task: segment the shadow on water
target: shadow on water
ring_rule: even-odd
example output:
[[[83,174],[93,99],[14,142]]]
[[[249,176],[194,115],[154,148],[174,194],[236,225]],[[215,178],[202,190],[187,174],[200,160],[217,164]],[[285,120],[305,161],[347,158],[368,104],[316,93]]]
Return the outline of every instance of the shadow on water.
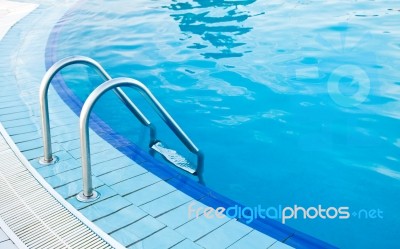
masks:
[[[173,0],[171,5],[165,7],[177,13],[170,16],[179,23],[179,27],[183,34],[189,39],[193,40],[187,48],[194,49],[200,49],[205,51],[202,55],[206,58],[210,58],[219,59],[224,58],[239,57],[243,56],[244,51],[240,51],[239,47],[241,47],[247,43],[238,41],[238,36],[245,34],[251,31],[253,27],[245,27],[243,22],[253,15],[243,7],[253,3],[257,0],[228,1],[226,0],[193,0],[190,2],[181,2],[178,0]],[[200,37],[202,41],[198,40],[196,36]]]

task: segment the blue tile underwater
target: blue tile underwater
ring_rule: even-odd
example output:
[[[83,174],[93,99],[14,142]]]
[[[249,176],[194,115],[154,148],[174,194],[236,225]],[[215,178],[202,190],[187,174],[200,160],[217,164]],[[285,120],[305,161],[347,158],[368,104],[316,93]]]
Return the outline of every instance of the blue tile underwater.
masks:
[[[245,236],[251,232],[251,228],[235,220],[231,220],[226,223],[211,233],[210,233],[196,242],[201,246],[208,248],[226,248]]]
[[[73,182],[82,178],[82,169],[80,168],[76,168],[71,170],[63,172],[53,176],[47,177],[46,180],[53,188],[56,188],[67,184],[71,182]]]
[[[18,127],[11,127],[7,129],[8,134],[13,137],[13,136],[28,133],[35,132],[39,133],[41,131],[38,131],[38,127],[32,124],[27,124],[29,125],[26,125]],[[15,141],[14,139],[13,141]]]
[[[61,173],[74,169],[79,168],[81,168],[81,162],[71,158],[70,159],[62,160],[59,162],[55,164],[38,168],[37,170],[42,176],[46,178],[47,177],[54,176]]]
[[[23,142],[17,143],[17,145],[21,152],[38,148],[41,148],[42,146],[42,140],[40,136],[38,134],[38,137],[32,140],[27,141]]]
[[[123,229],[111,234],[111,236],[118,240],[125,246],[129,246],[147,237],[164,228],[166,226],[154,218],[150,216],[147,216],[130,225]]]
[[[73,159],[71,155],[66,151],[62,150],[62,149],[58,144],[54,144],[53,147],[53,155],[54,155],[59,158],[59,162],[65,161],[71,159]],[[43,155],[43,148],[42,151],[40,155]]]
[[[66,200],[73,205],[76,209],[80,210],[81,209],[89,206],[94,205],[99,202],[103,201],[109,198],[117,195],[117,193],[107,185],[102,185],[95,189],[99,194],[100,192],[100,198],[92,202],[81,202],[76,199],[75,196],[72,197]]]
[[[228,248],[231,249],[240,249],[244,248],[261,249],[267,248],[269,247],[276,242],[276,240],[270,237],[255,230],[254,230],[242,238],[233,245]]]
[[[204,217],[204,215],[202,215],[197,218],[192,220],[177,228],[176,231],[177,231],[189,239],[193,240],[191,241],[196,241],[202,237],[209,233],[215,229],[221,226],[225,223],[229,221],[229,219],[225,217],[221,219],[209,219]]]
[[[91,153],[95,154],[101,152],[103,152],[112,148],[109,144],[102,142],[91,142],[90,146],[91,152]],[[81,158],[81,152],[80,145],[74,149],[71,149],[68,151],[74,158],[79,159]]]
[[[169,248],[177,244],[185,239],[184,237],[173,230],[167,227],[165,227],[160,231],[146,238],[142,241],[140,242],[142,247],[148,249],[152,249]]]
[[[2,121],[2,124],[6,127],[18,127],[25,126],[31,123],[30,119],[28,118],[24,118],[22,119],[12,120],[6,121]]]
[[[89,206],[84,208],[80,210],[82,214],[84,214],[89,220],[94,221],[103,217],[111,214],[121,209],[130,205],[132,204],[130,203],[120,196],[118,195],[117,195],[110,198],[98,202],[94,205]]]
[[[269,249],[289,249],[293,248],[285,244],[278,241],[276,242],[271,246],[270,245]]]
[[[147,173],[140,175],[121,182],[116,184],[111,187],[122,196],[132,193],[147,186],[151,185],[157,182],[161,181],[161,179],[157,177],[150,173]]]
[[[145,173],[148,172],[144,169],[136,165],[131,165],[126,167],[118,169],[117,169],[108,173],[99,176],[99,179],[110,186],[128,179]]]
[[[77,119],[73,124],[63,125],[51,128],[51,132],[52,136],[58,136],[60,135],[72,133],[79,134],[79,127]]]
[[[33,140],[38,139],[42,138],[41,137],[40,133],[38,131],[34,131],[32,132],[26,133],[13,135],[11,136],[14,142],[18,144],[19,143]],[[16,127],[17,130],[20,127]],[[39,144],[42,145],[42,143]]]
[[[0,116],[0,121],[2,122],[6,121],[10,121],[22,119],[26,119],[31,117],[32,116],[30,112],[26,111],[24,111],[22,112],[12,113]],[[0,98],[1,101],[4,98]],[[1,103],[0,103],[1,106],[3,104]]]
[[[1,105],[2,108],[11,108],[16,106],[20,104],[21,102],[21,101],[18,97],[11,100],[2,102]],[[13,122],[11,123],[17,125],[21,122],[26,122],[26,120],[17,119],[12,121],[15,121],[15,123]],[[4,120],[1,121],[4,122]]]
[[[122,156],[122,155],[119,151],[113,150],[109,150],[106,152],[102,152],[101,155],[102,155],[101,157],[97,157],[93,155],[91,157],[92,161],[92,165],[95,165],[99,163],[103,163],[108,161]]]
[[[201,249],[203,248],[193,242],[187,239],[184,240],[178,244],[172,247],[171,249]]]
[[[78,180],[73,182],[71,182],[55,189],[63,198],[67,199],[71,197],[75,198],[74,196],[79,193],[82,189],[83,184],[81,179]],[[92,178],[92,182],[93,188],[97,188],[103,185],[104,185],[104,183],[100,181],[97,177],[93,176]]]
[[[34,149],[21,152],[23,153],[23,154],[27,159],[28,160],[38,159],[43,153],[43,149],[41,148],[38,148]],[[59,150],[59,148],[53,147],[53,152],[58,152]]]
[[[123,229],[125,227],[133,223],[146,216],[147,214],[140,209],[132,205],[130,205],[110,215],[95,221],[95,224],[102,228],[105,232],[110,233],[114,232],[117,230]]]
[[[0,115],[11,114],[11,113],[26,112],[28,109],[27,110],[26,106],[18,105],[16,106],[15,106],[3,108],[0,107]],[[4,126],[7,128],[10,128],[6,126]]]
[[[76,138],[78,139],[63,141],[58,141],[63,149],[66,151],[69,151],[77,149],[80,150],[80,138]],[[91,144],[93,144],[93,141],[91,141]],[[74,153],[70,155],[75,155]]]
[[[130,194],[124,197],[132,203],[138,206],[142,205],[160,197],[161,197],[175,190],[172,186],[167,183],[163,181],[161,181],[154,184],[148,186]]]
[[[99,176],[103,175],[118,169],[126,167],[133,164],[132,160],[124,156],[120,156],[120,157],[115,158],[108,161],[99,163],[95,165],[92,165],[92,171],[94,175]]]
[[[165,213],[185,203],[186,203],[193,199],[189,196],[179,191],[175,191],[170,193],[152,201],[141,206],[141,208],[154,217],[160,216],[160,215]]]
[[[189,205],[192,205],[193,208],[203,208],[203,210],[206,206],[201,203],[197,201],[190,201],[190,202],[180,206],[158,217],[158,221],[159,220],[170,227],[174,229],[196,218],[196,214],[194,213],[190,213],[189,215]],[[201,213],[200,212],[199,216],[203,214]]]

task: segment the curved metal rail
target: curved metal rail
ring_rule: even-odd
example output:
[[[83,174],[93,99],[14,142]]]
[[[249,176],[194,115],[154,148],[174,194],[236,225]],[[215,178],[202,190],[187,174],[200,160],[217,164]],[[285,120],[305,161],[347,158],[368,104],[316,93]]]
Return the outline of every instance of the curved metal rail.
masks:
[[[40,158],[39,163],[46,165],[57,162],[57,158],[52,155],[52,150],[49,118],[48,101],[48,89],[51,81],[58,72],[69,65],[78,64],[86,65],[94,69],[105,81],[112,79],[110,76],[99,63],[89,57],[81,56],[71,56],[73,57],[68,57],[57,62],[48,70],[42,79],[39,92],[40,98],[41,122],[44,153],[43,157]],[[120,99],[125,105],[136,117],[142,124],[150,128],[150,136],[151,142],[155,141],[156,133],[156,129],[139,109],[119,87],[113,89]]]
[[[199,176],[201,182],[202,181],[201,174],[202,176],[204,158],[202,153],[184,132],[164,108],[144,84],[136,80],[129,78],[115,78],[105,82],[96,88],[89,96],[83,106],[80,117],[80,137],[82,160],[83,182],[83,191],[77,195],[77,199],[81,201],[88,202],[97,199],[99,195],[92,187],[91,166],[90,150],[89,131],[89,117],[94,105],[103,94],[112,89],[125,86],[138,90],[154,108],[158,114],[190,151],[197,155],[197,168],[195,174]]]

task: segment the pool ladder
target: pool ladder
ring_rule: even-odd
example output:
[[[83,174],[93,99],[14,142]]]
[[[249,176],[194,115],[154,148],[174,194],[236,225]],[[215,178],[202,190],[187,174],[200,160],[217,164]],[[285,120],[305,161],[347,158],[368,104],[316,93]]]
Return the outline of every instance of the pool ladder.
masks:
[[[44,155],[39,160],[40,164],[47,165],[56,163],[58,159],[52,152],[50,125],[49,120],[48,97],[48,91],[50,83],[56,74],[61,70],[69,65],[78,64],[86,65],[94,69],[102,77],[105,82],[100,85],[89,95],[84,104],[81,111],[79,124],[80,126],[80,140],[82,160],[82,170],[83,190],[77,196],[78,200],[84,202],[95,201],[100,195],[93,189],[92,182],[89,132],[89,117],[96,102],[107,92],[113,90],[123,103],[135,116],[142,124],[150,129],[150,148],[154,151],[159,153],[168,161],[177,167],[193,175],[198,176],[200,183],[203,183],[203,177],[204,157],[202,153],[175,121],[145,85],[137,80],[125,77],[112,79],[100,64],[91,58],[83,56],[72,56],[59,61],[49,68],[42,79],[39,92]],[[157,113],[185,146],[190,151],[197,156],[197,165],[196,170],[189,166],[189,161],[164,145],[160,141],[156,140],[156,129],[153,125],[139,109],[129,98],[120,87],[127,87],[132,88],[141,93],[157,112]]]

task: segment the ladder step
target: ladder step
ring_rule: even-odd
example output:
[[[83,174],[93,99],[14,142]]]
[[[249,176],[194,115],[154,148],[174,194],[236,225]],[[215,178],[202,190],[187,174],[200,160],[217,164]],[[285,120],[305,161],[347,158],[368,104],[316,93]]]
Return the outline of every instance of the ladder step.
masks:
[[[190,168],[191,163],[185,158],[176,152],[175,150],[167,148],[166,146],[159,141],[158,141],[152,145],[151,148],[163,156],[166,160],[174,165],[179,168],[193,175],[196,171],[191,166]]]

